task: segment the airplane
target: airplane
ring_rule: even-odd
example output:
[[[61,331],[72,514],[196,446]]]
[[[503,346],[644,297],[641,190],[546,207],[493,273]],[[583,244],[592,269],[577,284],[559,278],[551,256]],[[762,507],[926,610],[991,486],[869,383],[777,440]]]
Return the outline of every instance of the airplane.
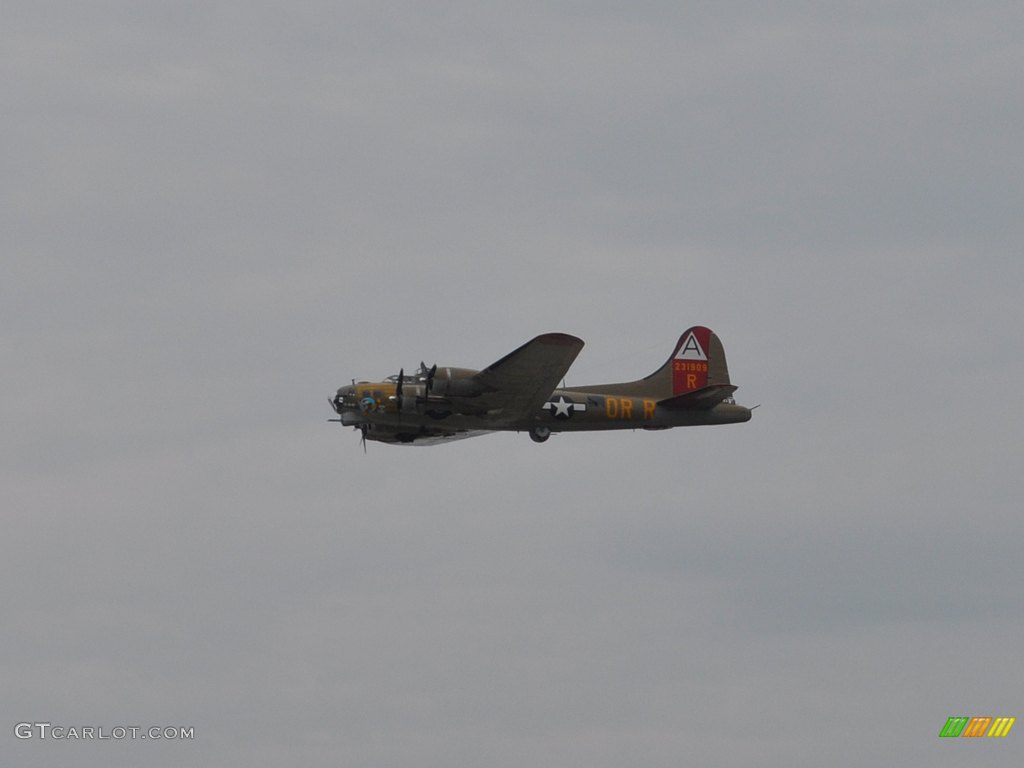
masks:
[[[429,445],[497,431],[527,432],[533,441],[543,444],[553,433],[621,429],[661,430],[673,427],[738,423],[750,421],[752,409],[737,404],[732,396],[737,387],[730,382],[724,350],[718,335],[705,326],[694,326],[682,333],[667,361],[650,376],[631,382],[568,387],[557,387],[585,344],[580,338],[564,333],[543,333],[482,370],[421,364],[416,374],[399,373],[379,382],[360,381],[341,387],[329,401],[338,418],[328,420],[360,430],[364,452],[367,440],[393,444]]]

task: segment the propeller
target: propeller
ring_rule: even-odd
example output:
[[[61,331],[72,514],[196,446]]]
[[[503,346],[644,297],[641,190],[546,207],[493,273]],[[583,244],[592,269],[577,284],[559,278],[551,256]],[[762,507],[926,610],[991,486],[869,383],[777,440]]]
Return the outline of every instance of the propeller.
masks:
[[[365,423],[361,423],[358,427],[361,433],[361,437],[360,441],[365,455],[367,451],[366,445],[367,433],[369,429],[369,425]]]
[[[433,389],[435,376],[438,368],[436,363],[428,369],[425,362],[421,361],[418,373],[419,381],[422,381],[424,387],[422,396],[418,396],[416,400],[417,408],[422,405],[429,402],[430,396]]]

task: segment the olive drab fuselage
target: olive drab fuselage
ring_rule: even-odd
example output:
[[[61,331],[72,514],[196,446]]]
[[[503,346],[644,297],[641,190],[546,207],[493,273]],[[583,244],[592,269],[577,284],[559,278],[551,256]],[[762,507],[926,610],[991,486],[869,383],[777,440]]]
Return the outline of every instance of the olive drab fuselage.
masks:
[[[669,360],[649,377],[632,382],[575,387],[556,387],[584,344],[580,339],[564,334],[540,335],[484,370],[423,365],[409,376],[403,371],[380,382],[360,381],[341,387],[330,401],[341,424],[356,427],[366,440],[406,444],[431,444],[493,431],[527,431],[536,442],[544,442],[552,433],[620,429],[667,429],[671,427],[736,423],[750,420],[751,410],[735,403],[721,342],[711,330],[697,325],[681,335]]]

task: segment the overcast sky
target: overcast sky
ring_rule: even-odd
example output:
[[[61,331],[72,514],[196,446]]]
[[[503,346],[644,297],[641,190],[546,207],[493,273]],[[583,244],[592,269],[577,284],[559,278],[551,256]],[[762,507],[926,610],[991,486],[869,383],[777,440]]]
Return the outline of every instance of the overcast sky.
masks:
[[[949,715],[1024,716],[1022,502],[1024,223],[1024,8],[1013,2],[685,3],[57,2],[9,0],[0,27],[2,470],[2,753],[7,766],[434,766],[438,768],[929,765],[1021,765],[1024,724],[1004,739],[938,739]],[[423,449],[359,443],[357,432],[328,423],[327,396],[352,378],[379,378],[420,363],[484,367],[540,332],[569,332],[587,340],[568,385],[637,378],[661,365],[684,328],[706,323],[723,339],[739,403],[761,406],[749,424],[664,431],[557,435],[543,446],[509,433]],[[18,740],[20,721],[75,727],[193,726],[191,742]]]

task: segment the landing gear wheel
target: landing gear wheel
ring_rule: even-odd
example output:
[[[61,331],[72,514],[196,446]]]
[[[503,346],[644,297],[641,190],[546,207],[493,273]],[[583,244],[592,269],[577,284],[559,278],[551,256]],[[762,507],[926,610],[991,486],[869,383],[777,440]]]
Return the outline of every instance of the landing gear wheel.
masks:
[[[537,443],[543,443],[550,437],[551,431],[549,427],[543,426],[539,426],[529,429],[529,435],[532,440]]]

